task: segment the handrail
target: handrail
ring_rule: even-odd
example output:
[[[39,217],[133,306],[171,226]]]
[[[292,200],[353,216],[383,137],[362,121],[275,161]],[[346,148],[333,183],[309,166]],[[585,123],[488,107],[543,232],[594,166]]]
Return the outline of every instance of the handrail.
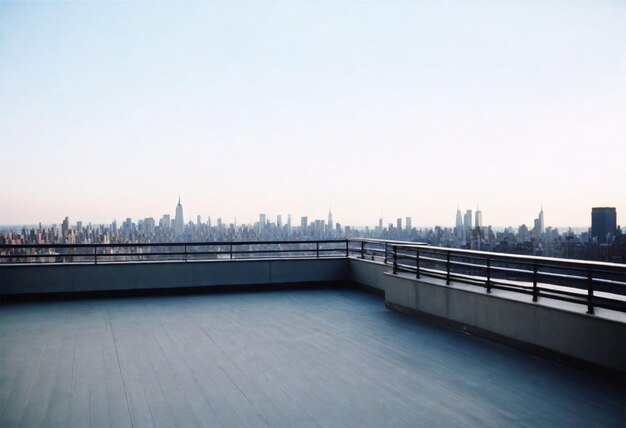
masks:
[[[0,245],[0,265],[10,263],[16,264],[35,263],[47,264],[73,262],[97,264],[101,263],[162,261],[179,260],[187,261],[243,258],[266,257],[330,257],[349,256],[348,240],[322,239],[324,240],[282,241],[241,241],[146,243],[79,244],[50,244]],[[38,251],[31,252],[34,250],[60,250],[54,253]]]
[[[584,304],[589,314],[593,314],[596,307],[606,308],[626,312],[626,264],[518,255],[430,246],[426,243],[372,239],[363,239],[342,239],[262,241],[179,242],[167,243],[58,244],[0,245],[0,265],[35,263],[48,264],[72,262],[97,264],[123,262],[142,262],[172,260],[186,261],[245,259],[269,257],[304,257],[315,258],[356,256],[360,259],[370,258],[392,266],[392,274],[413,273],[418,278],[425,276],[443,279],[448,286],[461,283],[483,287],[488,294],[497,289],[532,295],[534,303],[542,297]],[[61,253],[39,252],[33,250],[59,249]]]
[[[430,246],[419,243],[415,243],[370,239],[350,239],[351,250],[359,259],[370,258],[386,264],[391,260],[392,274],[407,273],[415,274],[416,279],[426,276],[442,279],[448,287],[460,283],[483,287],[486,293],[491,293],[495,290],[502,290],[531,295],[534,303],[542,297],[587,305],[587,313],[594,314],[596,307],[626,312],[626,264],[531,256],[522,256],[498,253]]]

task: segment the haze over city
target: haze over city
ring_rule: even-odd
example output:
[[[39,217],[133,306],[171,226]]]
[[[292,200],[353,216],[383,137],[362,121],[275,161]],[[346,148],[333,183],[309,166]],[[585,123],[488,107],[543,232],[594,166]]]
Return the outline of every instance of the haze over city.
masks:
[[[168,2],[73,2],[37,3],[0,2],[0,143],[3,163],[0,173],[0,224],[60,223],[64,217],[97,223],[172,213],[179,193],[188,214],[254,223],[260,213],[324,218],[329,208],[346,224],[373,225],[381,218],[412,217],[414,226],[453,225],[456,208],[475,209],[478,202],[488,224],[503,226],[529,224],[543,205],[547,224],[558,226],[589,226],[591,206],[615,206],[618,213],[626,213],[626,50],[626,8],[623,2],[475,3],[404,2],[246,2],[242,3]]]

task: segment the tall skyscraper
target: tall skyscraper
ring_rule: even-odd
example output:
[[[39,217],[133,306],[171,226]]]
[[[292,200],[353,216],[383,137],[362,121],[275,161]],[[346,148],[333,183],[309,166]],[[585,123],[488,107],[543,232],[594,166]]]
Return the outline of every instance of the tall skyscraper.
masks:
[[[464,227],[467,235],[469,236],[470,233],[472,229],[472,210],[468,209],[465,214],[464,217]]]
[[[62,236],[65,237],[68,235],[69,229],[69,218],[70,217],[66,216],[62,223],[62,227],[61,228],[62,232]]]
[[[279,229],[283,228],[282,227],[282,217],[279,213],[277,216],[277,219],[276,224]]]
[[[455,232],[456,236],[460,239],[464,236],[464,231],[462,214],[460,209],[458,206],[457,208],[455,226]]]
[[[598,243],[608,243],[610,238],[616,234],[617,224],[616,207],[593,207],[591,217],[592,215],[591,234],[592,238],[596,238]]]
[[[303,234],[306,233],[307,228],[308,224],[308,217],[304,216],[302,217],[301,218],[301,226],[300,226],[302,235]]]
[[[264,231],[266,224],[266,214],[262,213],[259,216],[259,225],[260,231]]]
[[[184,230],[184,225],[183,208],[180,201],[180,196],[179,199],[178,203],[176,207],[176,212],[174,222],[174,230],[176,235],[179,236],[183,234]]]
[[[328,225],[327,225],[329,233],[332,234],[333,230],[333,218],[332,213],[330,208],[329,207],[328,220]]]
[[[402,220],[401,218],[397,218],[397,228],[398,230],[402,230]]]
[[[287,231],[288,235],[291,235],[292,222],[291,218],[291,214],[288,214],[287,223]]]
[[[405,222],[405,226],[406,230],[410,231],[412,228],[412,218],[410,217],[406,217]]]
[[[533,231],[536,237],[540,237],[544,234],[545,230],[544,215],[542,207],[541,210],[537,217],[534,221],[534,227]]]
[[[475,227],[480,229],[481,228],[483,227],[483,223],[482,212],[477,206],[477,210],[475,213]]]

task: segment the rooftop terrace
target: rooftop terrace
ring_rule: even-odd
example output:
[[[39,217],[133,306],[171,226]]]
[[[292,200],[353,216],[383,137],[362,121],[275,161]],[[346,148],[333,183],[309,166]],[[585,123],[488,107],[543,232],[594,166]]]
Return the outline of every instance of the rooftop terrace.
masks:
[[[13,303],[0,307],[0,426],[175,426],[326,427],[349,426],[623,426],[626,416],[624,385],[583,371],[457,331],[441,328],[386,309],[382,298],[346,287],[272,292],[225,293]]]

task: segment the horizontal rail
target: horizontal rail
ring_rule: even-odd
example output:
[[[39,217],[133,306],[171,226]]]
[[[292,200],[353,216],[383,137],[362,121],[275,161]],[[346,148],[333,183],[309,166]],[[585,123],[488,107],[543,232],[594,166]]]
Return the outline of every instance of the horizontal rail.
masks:
[[[144,243],[84,244],[56,244],[0,245],[0,264],[45,263],[43,264],[74,262],[84,263],[141,261],[180,260],[225,259],[263,257],[292,257],[296,255],[312,257],[348,256],[348,240],[305,240],[303,241],[252,241]]]
[[[371,239],[350,239],[348,246],[351,254],[363,259],[378,260],[392,265],[392,273],[412,273],[418,278],[425,276],[442,279],[450,286],[460,283],[481,287],[489,294],[495,289],[530,295],[535,303],[541,297],[582,304],[587,306],[587,313],[593,314],[596,307],[626,312],[626,264],[517,255],[428,246],[424,244]]]
[[[626,264],[517,255],[428,246],[426,243],[368,239],[327,240],[283,241],[251,241],[147,243],[81,244],[54,244],[0,245],[0,264],[6,264],[103,263],[134,262],[168,260],[191,261],[232,259],[310,257],[314,258],[355,256],[375,260],[390,265],[393,273],[412,273],[419,279],[422,275],[442,279],[451,286],[456,282],[482,287],[488,294],[495,290],[502,290],[531,295],[534,302],[544,297],[570,302],[586,304],[588,314],[593,314],[595,306],[626,312]]]

